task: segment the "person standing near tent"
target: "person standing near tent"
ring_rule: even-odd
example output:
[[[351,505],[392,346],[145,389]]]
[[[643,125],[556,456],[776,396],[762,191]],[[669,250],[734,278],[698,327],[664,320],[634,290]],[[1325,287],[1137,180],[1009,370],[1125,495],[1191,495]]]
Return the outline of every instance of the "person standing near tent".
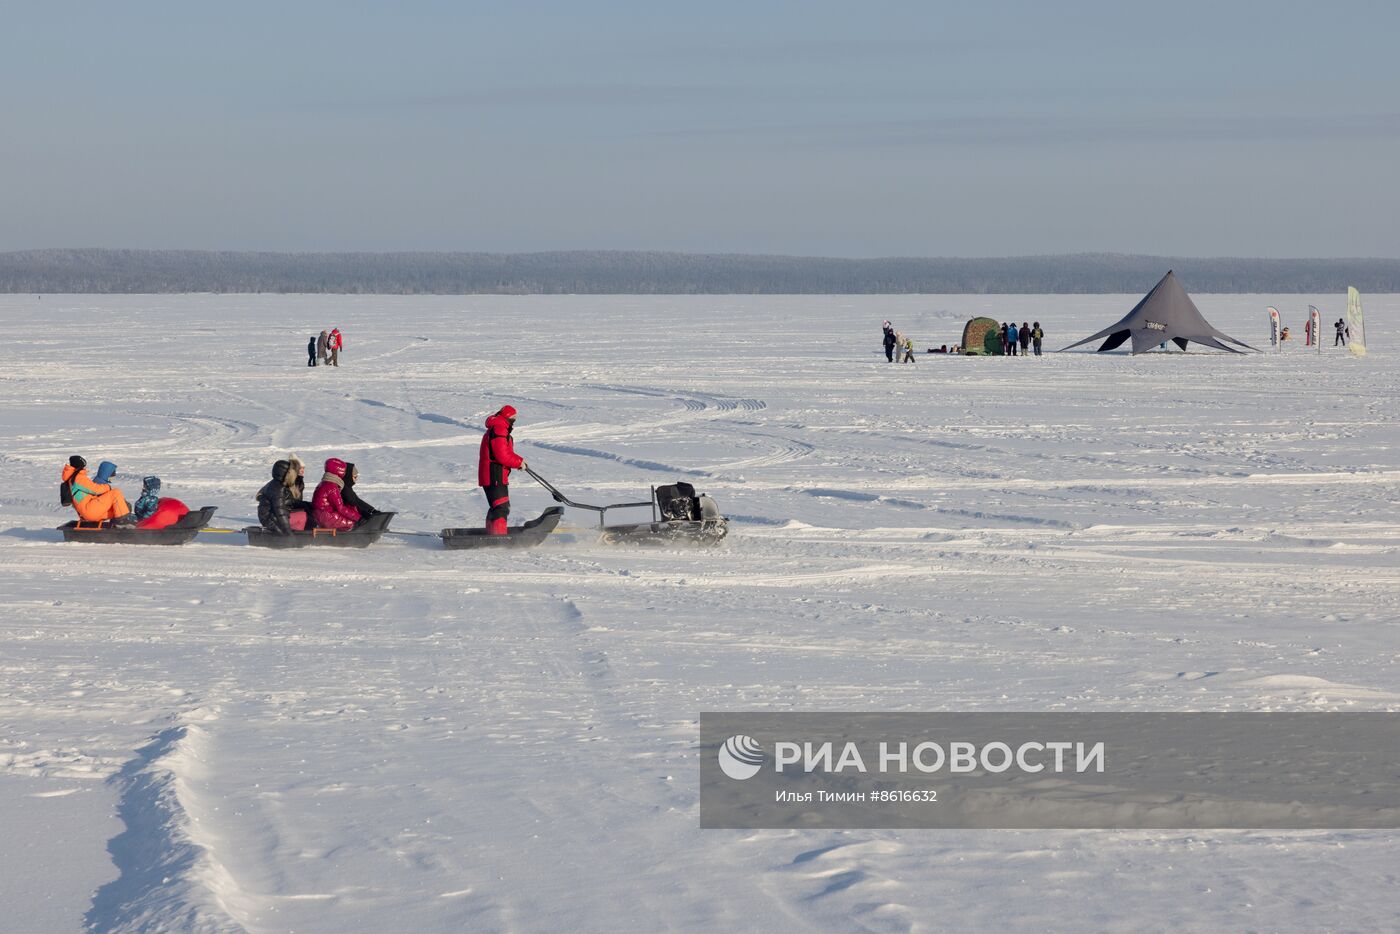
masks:
[[[1031,333],[1028,323],[1023,321],[1018,332],[1021,354],[1023,357],[1029,355],[1028,351],[1031,338]]]
[[[1009,354],[1016,357],[1017,353],[1019,334],[1017,326],[1013,322],[1008,325],[1006,333],[1006,338]]]
[[[1039,322],[1035,321],[1031,333],[1031,338],[1033,343],[1034,355],[1038,357],[1042,355],[1042,342],[1044,337],[1044,333]]]
[[[1002,322],[1000,328],[1001,355],[1006,356],[1008,353],[1008,346],[1007,342],[1008,336],[1008,326],[1006,322]]]
[[[887,358],[887,362],[894,363],[894,352],[896,344],[895,332],[890,321],[886,319],[883,323],[883,346]]]
[[[518,411],[512,406],[506,405],[485,420],[486,431],[482,438],[479,459],[478,484],[482,489],[488,501],[486,532],[492,535],[504,535],[508,533],[507,521],[510,509],[508,484],[511,469],[529,469],[526,461],[514,452],[512,433]]]
[[[330,351],[330,365],[334,367],[338,367],[338,359],[339,353],[343,348],[343,337],[338,328],[333,328],[330,332],[328,339],[328,347]]]

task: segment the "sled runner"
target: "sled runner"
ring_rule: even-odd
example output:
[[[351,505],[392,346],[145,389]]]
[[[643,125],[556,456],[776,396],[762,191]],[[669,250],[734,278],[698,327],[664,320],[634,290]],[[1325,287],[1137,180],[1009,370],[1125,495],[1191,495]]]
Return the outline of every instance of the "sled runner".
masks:
[[[379,512],[352,529],[343,531],[331,529],[311,529],[303,531],[293,531],[291,535],[281,535],[269,532],[260,526],[244,527],[244,532],[250,545],[273,548],[299,548],[311,546],[325,546],[363,548],[379,541],[396,512]]]
[[[520,526],[509,528],[506,535],[490,535],[482,528],[449,528],[442,530],[441,536],[447,549],[457,549],[499,547],[531,547],[542,543],[557,526],[564,511],[562,507],[555,506],[547,508],[544,513]]]
[[[142,529],[131,526],[114,526],[111,521],[89,522],[81,520],[73,520],[59,527],[66,542],[92,542],[116,544],[161,545],[181,545],[192,541],[210,521],[216,510],[215,506],[207,506],[197,510],[192,510],[172,525],[159,529]]]
[[[729,521],[720,514],[717,505],[709,496],[697,493],[691,484],[684,482],[652,488],[650,500],[601,506],[580,503],[570,500],[532,469],[526,468],[527,472],[549,492],[557,502],[576,508],[594,511],[599,514],[600,540],[607,543],[686,543],[708,545],[717,543],[727,535]],[[624,525],[606,525],[606,512],[611,509],[651,507],[653,521]]]

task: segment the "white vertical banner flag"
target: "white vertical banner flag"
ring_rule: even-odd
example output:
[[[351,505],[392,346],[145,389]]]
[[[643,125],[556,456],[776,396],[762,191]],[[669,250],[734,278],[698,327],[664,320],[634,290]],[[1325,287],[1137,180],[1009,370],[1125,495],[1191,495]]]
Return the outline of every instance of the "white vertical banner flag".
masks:
[[[1315,346],[1320,354],[1321,348],[1321,335],[1320,331],[1321,323],[1321,314],[1319,309],[1313,305],[1309,305],[1309,341],[1310,345]]]
[[[1281,324],[1279,311],[1271,305],[1268,309],[1270,324],[1270,343],[1277,352],[1280,348]]]
[[[1360,293],[1355,287],[1349,287],[1348,292],[1347,319],[1350,332],[1348,344],[1353,356],[1365,356],[1367,352],[1365,333],[1365,326]]]

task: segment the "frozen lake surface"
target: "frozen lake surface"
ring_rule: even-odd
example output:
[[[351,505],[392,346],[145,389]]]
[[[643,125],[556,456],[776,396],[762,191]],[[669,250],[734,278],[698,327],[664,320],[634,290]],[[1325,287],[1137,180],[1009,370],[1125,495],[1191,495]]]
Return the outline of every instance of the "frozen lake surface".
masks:
[[[0,914],[28,930],[419,931],[1389,929],[1400,909],[1400,840],[1384,832],[700,832],[696,725],[700,710],[1356,710],[1400,708],[1400,452],[1398,296],[1367,296],[1371,356],[1306,352],[1298,339],[1281,354],[1049,355],[1040,359],[936,358],[891,367],[879,349],[879,321],[890,317],[920,348],[955,342],[970,315],[1041,321],[1057,349],[1118,319],[1138,296],[548,297],[0,296],[0,826]],[[149,473],[190,506],[217,505],[220,529],[255,522],[254,496],[274,460],[294,451],[312,466],[333,455],[360,465],[360,493],[416,533],[482,521],[475,462],[482,418],[508,401],[519,409],[518,450],[544,475],[580,501],[643,499],[649,485],[689,479],[734,519],[730,538],[716,550],[602,546],[576,511],[543,548],[515,553],[444,552],[434,537],[389,537],[370,550],[266,551],[217,533],[177,550],[61,543],[56,485],[68,454],[113,460],[132,499]],[[1276,304],[1299,339],[1309,300],[1335,321],[1344,296],[1195,296],[1207,319],[1235,337],[1267,347],[1266,305]],[[307,336],[335,324],[347,335],[340,369],[304,367]],[[518,476],[513,522],[552,504],[541,488]]]

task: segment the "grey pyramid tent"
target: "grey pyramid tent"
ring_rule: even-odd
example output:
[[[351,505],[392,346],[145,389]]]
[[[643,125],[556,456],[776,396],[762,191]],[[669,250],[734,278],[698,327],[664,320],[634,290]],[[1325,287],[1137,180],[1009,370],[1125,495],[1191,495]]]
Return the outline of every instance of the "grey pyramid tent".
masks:
[[[1138,354],[1171,340],[1183,350],[1192,341],[1217,349],[1239,354],[1237,347],[1253,350],[1250,346],[1221,332],[1208,323],[1172,272],[1168,272],[1126,316],[1116,323],[1063,349],[1067,350],[1101,339],[1105,339],[1098,352],[1112,351],[1131,339],[1131,354]]]

